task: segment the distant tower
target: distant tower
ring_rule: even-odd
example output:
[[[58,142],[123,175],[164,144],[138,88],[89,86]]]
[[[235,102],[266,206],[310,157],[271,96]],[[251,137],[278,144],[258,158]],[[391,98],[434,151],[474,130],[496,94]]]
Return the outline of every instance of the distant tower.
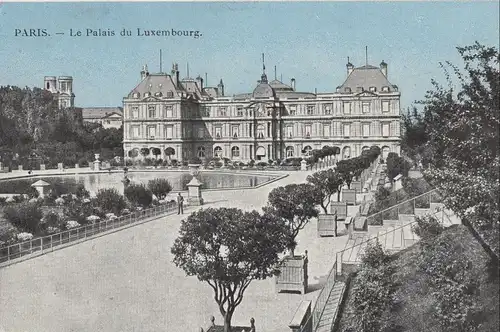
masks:
[[[223,98],[224,94],[224,84],[222,79],[221,79],[219,84],[218,85],[218,90],[219,96],[222,96]]]
[[[354,70],[354,66],[351,62],[350,64],[349,56],[348,58],[348,62],[346,66],[347,68],[347,75],[349,76],[352,72]]]
[[[58,80],[59,88],[58,90],[59,94],[59,108],[65,108],[74,107],[74,96],[72,87],[73,79],[71,76],[59,76]]]
[[[51,92],[52,93],[57,93],[58,89],[57,88],[57,80],[55,76],[45,76],[44,79],[44,89]]]
[[[203,79],[199,74],[197,78],[196,77],[196,81],[198,88],[201,90],[199,91],[203,91]]]
[[[380,64],[380,68],[385,77],[389,76],[388,75],[388,67],[387,63],[383,62],[385,61],[383,59],[382,62]]]
[[[140,73],[141,75],[141,80],[143,80],[149,75],[148,68],[147,64],[145,64],[142,69]]]

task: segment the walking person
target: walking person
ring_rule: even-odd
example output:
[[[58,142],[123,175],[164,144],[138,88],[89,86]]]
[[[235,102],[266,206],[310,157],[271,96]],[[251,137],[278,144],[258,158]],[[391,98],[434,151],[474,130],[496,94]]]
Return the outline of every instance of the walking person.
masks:
[[[178,209],[178,215],[181,214],[183,214],[183,203],[184,199],[180,192],[179,192],[177,197]]]

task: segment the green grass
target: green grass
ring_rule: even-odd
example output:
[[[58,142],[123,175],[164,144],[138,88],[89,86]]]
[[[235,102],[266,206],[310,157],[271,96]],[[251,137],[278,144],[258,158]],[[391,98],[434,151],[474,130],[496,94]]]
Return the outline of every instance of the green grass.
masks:
[[[420,270],[418,265],[421,257],[421,246],[417,244],[404,251],[392,256],[391,264],[394,269],[393,280],[397,286],[394,301],[391,308],[380,318],[390,322],[397,328],[391,332],[442,332],[442,328],[434,315],[435,301],[433,294],[434,290],[429,280],[429,276]],[[500,325],[499,318],[500,314],[499,307],[499,286],[498,265],[492,267],[489,258],[480,245],[463,225],[454,225],[444,231],[440,238],[452,239],[453,247],[462,250],[464,255],[472,262],[469,273],[479,284],[474,300],[479,312],[476,321],[480,322],[477,332],[499,331]],[[352,290],[357,280],[354,275],[349,288],[338,331],[345,332],[347,327],[352,325],[357,320],[353,311]],[[434,241],[432,246],[437,246],[438,241]]]

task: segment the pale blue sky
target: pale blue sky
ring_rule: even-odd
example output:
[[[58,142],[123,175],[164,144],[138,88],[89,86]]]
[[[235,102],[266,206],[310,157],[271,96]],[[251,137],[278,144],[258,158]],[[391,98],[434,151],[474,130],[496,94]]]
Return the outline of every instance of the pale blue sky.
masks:
[[[159,70],[159,49],[163,49],[163,70],[168,71],[173,61],[178,61],[182,77],[186,75],[186,63],[189,62],[191,76],[208,73],[208,83],[213,86],[223,77],[227,95],[252,91],[261,75],[261,53],[265,53],[268,77],[274,78],[274,64],[286,84],[292,76],[296,78],[298,91],[332,91],[345,80],[347,56],[356,66],[365,64],[365,45],[368,46],[369,64],[378,65],[383,59],[389,64],[389,81],[398,85],[402,94],[402,107],[406,108],[416,99],[422,99],[433,78],[444,81],[439,62],[448,60],[461,65],[455,46],[471,44],[476,41],[489,45],[499,45],[499,6],[497,2],[468,3],[428,2],[354,3],[350,2],[258,3],[0,3],[0,85],[42,86],[44,75],[70,75],[74,77],[75,102],[77,106],[117,106],[122,104],[122,98],[139,82],[139,72],[143,64],[148,64],[151,73]],[[78,29],[113,29],[118,33],[122,28],[132,29],[134,34],[137,28],[148,29],[189,29],[202,31],[203,35],[200,39],[165,37],[69,37],[69,28]],[[13,36],[16,28],[45,28],[53,36],[34,38]],[[55,32],[65,32],[65,36],[56,36]]]

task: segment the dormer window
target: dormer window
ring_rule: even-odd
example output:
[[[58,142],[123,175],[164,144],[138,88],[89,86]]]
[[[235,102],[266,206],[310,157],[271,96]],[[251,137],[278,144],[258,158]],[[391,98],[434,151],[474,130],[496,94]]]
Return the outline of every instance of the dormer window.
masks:
[[[382,92],[389,92],[389,87],[388,86],[384,86],[383,88],[382,86]]]
[[[145,95],[145,97],[150,97],[151,93],[150,92],[146,92]]]
[[[140,93],[136,92],[133,94],[133,98],[139,99],[138,98],[140,97]]]
[[[351,88],[347,87],[344,89],[345,94],[346,93],[351,93]]]
[[[161,97],[162,95],[162,93],[160,92],[156,92],[155,95],[157,97]]]
[[[357,92],[363,92],[364,91],[363,87],[357,87],[356,91],[357,89]]]
[[[172,91],[168,91],[166,96],[168,97],[166,98],[173,98],[174,96],[174,95]]]
[[[375,88],[377,87],[373,87],[373,86],[369,88],[369,91],[372,92],[376,92],[377,89]]]

